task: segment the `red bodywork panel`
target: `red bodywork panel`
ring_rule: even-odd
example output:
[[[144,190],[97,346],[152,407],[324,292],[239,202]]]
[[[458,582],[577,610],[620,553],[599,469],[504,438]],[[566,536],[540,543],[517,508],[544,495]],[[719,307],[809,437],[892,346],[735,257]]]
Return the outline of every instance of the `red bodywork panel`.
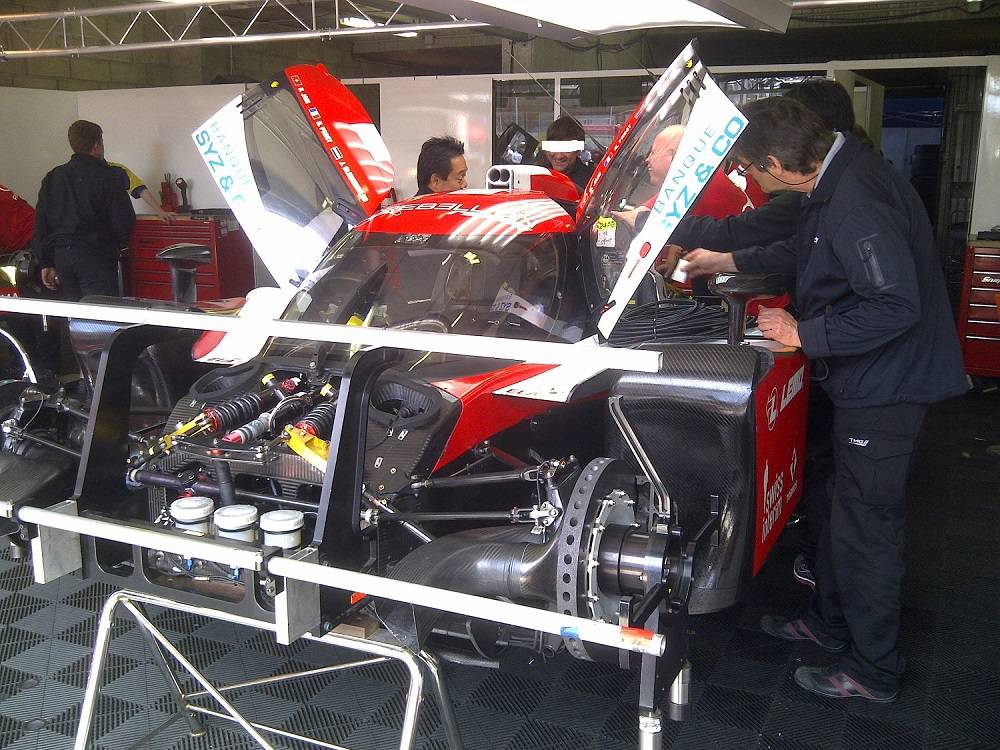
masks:
[[[754,396],[756,434],[755,457],[756,470],[754,559],[752,574],[756,575],[784,528],[802,493],[805,456],[805,421],[808,400],[809,372],[807,359],[798,350],[790,352],[776,352],[773,367],[757,387]]]
[[[284,69],[291,89],[298,100],[320,143],[345,182],[353,191],[361,209],[370,216],[377,210],[392,189],[394,171],[386,153],[372,153],[363,136],[363,129],[374,128],[370,116],[349,89],[328,73],[323,65],[298,65]]]
[[[435,386],[461,401],[461,415],[451,436],[433,471],[437,471],[488,437],[499,433],[531,417],[553,408],[552,402],[518,398],[492,394],[495,390],[517,383],[552,369],[554,365],[520,363],[486,373],[434,382]]]
[[[448,193],[429,194],[386,207],[357,227],[357,231],[402,234],[461,235],[472,236],[495,235],[500,242],[505,235],[524,234],[567,233],[573,231],[575,224],[570,215],[544,193],[535,191],[512,193],[504,191],[467,190]]]
[[[531,191],[540,191],[555,200],[571,202],[577,202],[580,197],[580,193],[575,183],[564,174],[551,169],[548,174],[531,175]]]

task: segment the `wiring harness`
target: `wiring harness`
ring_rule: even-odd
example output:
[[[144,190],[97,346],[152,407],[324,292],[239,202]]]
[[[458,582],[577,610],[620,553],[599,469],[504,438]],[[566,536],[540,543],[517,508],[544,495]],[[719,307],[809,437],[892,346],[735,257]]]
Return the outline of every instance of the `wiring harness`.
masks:
[[[645,304],[625,312],[608,339],[614,347],[631,347],[646,343],[687,343],[716,338],[726,339],[728,328],[728,319],[726,310],[720,306],[710,306],[693,299],[673,298]]]

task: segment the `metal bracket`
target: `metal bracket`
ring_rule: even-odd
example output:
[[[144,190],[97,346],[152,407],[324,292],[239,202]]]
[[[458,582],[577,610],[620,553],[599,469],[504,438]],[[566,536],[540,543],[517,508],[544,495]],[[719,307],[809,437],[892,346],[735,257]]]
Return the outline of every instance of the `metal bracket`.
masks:
[[[283,590],[275,596],[275,633],[277,642],[283,645],[288,645],[310,631],[319,626],[321,618],[319,605],[320,597],[318,584],[290,578],[285,578]],[[314,563],[319,563],[319,553],[315,547],[306,547],[290,555],[290,559]]]
[[[55,580],[82,567],[82,555],[80,535],[74,532],[46,526],[37,526],[37,535],[31,539],[32,561],[35,582],[44,584]],[[52,512],[73,516],[78,516],[76,500],[65,500],[47,509]]]

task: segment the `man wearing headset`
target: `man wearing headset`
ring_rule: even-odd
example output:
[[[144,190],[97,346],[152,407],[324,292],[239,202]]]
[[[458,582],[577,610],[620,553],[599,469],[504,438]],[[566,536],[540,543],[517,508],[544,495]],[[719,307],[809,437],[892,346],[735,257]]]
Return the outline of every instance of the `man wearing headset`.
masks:
[[[778,272],[796,275],[798,320],[782,309],[761,309],[757,324],[765,337],[800,349],[828,374],[821,384],[833,402],[835,459],[831,517],[820,537],[814,594],[804,617],[788,619],[765,615],[760,627],[771,636],[792,641],[810,641],[828,651],[845,653],[830,667],[799,667],[794,676],[800,686],[823,697],[894,701],[905,664],[898,650],[906,478],[927,405],[963,393],[967,387],[956,333],[926,209],[909,183],[880,156],[849,135],[831,133],[816,115],[792,99],[777,97],[751,103],[744,108],[750,124],[733,149],[742,169],[767,190],[787,187],[805,195],[794,238],[725,254],[699,248],[689,253],[688,273],[703,274],[730,271]]]

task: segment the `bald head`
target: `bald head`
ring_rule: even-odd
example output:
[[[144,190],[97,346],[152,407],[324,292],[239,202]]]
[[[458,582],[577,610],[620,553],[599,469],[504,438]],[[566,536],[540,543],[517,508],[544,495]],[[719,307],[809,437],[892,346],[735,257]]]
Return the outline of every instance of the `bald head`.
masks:
[[[651,182],[658,187],[664,181],[684,132],[684,125],[671,125],[659,132],[653,141],[650,152],[646,159],[647,166]]]

